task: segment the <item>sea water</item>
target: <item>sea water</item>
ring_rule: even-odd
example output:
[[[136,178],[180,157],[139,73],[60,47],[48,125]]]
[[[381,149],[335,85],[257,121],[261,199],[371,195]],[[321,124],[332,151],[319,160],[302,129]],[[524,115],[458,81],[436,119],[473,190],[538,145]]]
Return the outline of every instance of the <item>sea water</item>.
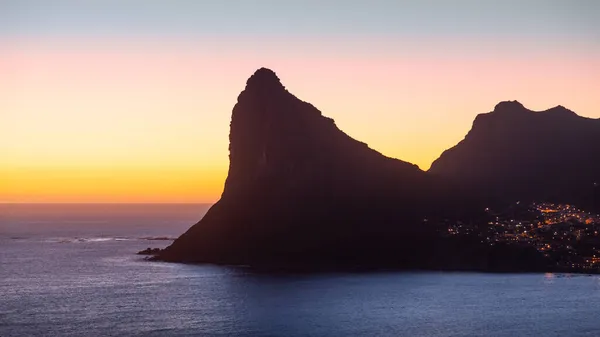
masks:
[[[243,268],[149,262],[134,253],[148,247],[164,247],[203,216],[209,205],[0,205],[0,336],[321,336],[600,336],[600,280],[598,276],[560,274],[417,273],[407,272],[291,274],[255,273]]]

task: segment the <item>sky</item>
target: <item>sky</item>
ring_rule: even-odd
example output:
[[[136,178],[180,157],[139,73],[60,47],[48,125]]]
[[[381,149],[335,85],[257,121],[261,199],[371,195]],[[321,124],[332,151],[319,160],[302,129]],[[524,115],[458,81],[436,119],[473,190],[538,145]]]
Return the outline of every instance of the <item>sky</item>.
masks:
[[[600,0],[417,1],[285,0],[179,1],[175,0],[65,1],[0,0],[0,202],[215,202],[221,194],[228,167],[228,131],[232,108],[248,77],[259,67],[273,68],[289,91],[316,106],[345,132],[386,155],[414,163],[425,170],[445,150],[464,138],[477,114],[491,111],[500,100],[518,100],[531,110],[544,110],[560,104],[588,118],[600,117]]]

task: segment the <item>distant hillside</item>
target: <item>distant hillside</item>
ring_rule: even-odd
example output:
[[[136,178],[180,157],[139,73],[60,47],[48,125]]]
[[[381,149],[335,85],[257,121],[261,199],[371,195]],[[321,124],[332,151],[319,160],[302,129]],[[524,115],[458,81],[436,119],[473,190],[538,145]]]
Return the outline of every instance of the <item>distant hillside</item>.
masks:
[[[598,185],[600,181],[600,120],[581,117],[564,107],[559,106],[540,112],[530,111],[517,101],[506,101],[498,104],[492,112],[478,115],[475,119],[472,128],[463,140],[452,148],[444,152],[432,165],[429,172],[437,176],[449,179],[464,186],[466,192],[478,194],[490,200],[506,202],[520,200],[553,200],[561,202],[570,202],[589,207],[593,204],[598,207]]]

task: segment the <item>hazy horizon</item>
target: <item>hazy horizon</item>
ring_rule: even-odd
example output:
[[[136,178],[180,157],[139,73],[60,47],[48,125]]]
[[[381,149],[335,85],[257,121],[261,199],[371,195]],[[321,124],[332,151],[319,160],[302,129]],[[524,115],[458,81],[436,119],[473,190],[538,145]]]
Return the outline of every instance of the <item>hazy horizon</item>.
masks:
[[[263,0],[250,4],[239,1],[234,3],[178,1],[172,2],[148,1],[142,6],[133,2],[7,1],[0,3],[0,72],[6,74],[0,81],[0,202],[21,203],[213,203],[219,198],[227,172],[229,123],[232,109],[249,76],[260,67],[272,68],[290,92],[313,104],[351,136],[383,154],[428,168],[433,160],[464,137],[477,114],[488,112],[500,101],[518,100],[530,109],[538,111],[562,105],[585,117],[600,118],[600,43],[600,25],[593,14],[600,12],[600,4],[593,1],[507,1],[499,3],[423,1],[380,1],[360,3],[310,1],[297,4]]]

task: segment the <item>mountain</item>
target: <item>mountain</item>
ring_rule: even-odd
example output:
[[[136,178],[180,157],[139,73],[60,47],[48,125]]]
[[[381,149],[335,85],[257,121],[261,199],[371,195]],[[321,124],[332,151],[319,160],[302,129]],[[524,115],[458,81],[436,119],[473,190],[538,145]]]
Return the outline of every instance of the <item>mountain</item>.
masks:
[[[250,265],[254,267],[303,269],[366,267],[477,269],[531,269],[529,255],[518,251],[503,251],[502,247],[491,249],[478,240],[463,242],[442,238],[435,224],[474,205],[452,186],[406,162],[386,157],[342,132],[332,119],[323,116],[318,109],[288,92],[272,70],[261,68],[249,78],[233,109],[230,127],[230,167],[221,198],[198,223],[158,254],[157,259],[166,261]],[[502,259],[508,254],[524,255],[519,259]]]
[[[470,193],[477,194],[488,200],[499,202],[530,201],[547,201],[569,202],[588,207],[599,207],[598,185],[600,181],[600,119],[583,118],[565,107],[559,106],[540,112],[531,111],[515,100],[498,103],[492,112],[481,114],[475,118],[472,128],[463,140],[451,149],[445,151],[432,165],[429,172],[436,176],[451,180],[461,185]]]
[[[320,259],[353,259],[364,253],[362,246],[371,246],[372,241],[380,245],[388,238],[419,230],[418,226],[426,214],[425,197],[428,187],[427,174],[414,165],[386,157],[342,132],[331,119],[323,116],[320,111],[310,104],[300,100],[286,90],[275,73],[262,67],[250,77],[233,110],[230,128],[230,166],[222,196],[201,221],[178,239],[161,256],[168,260],[245,264],[257,262],[274,263],[281,261]]]

